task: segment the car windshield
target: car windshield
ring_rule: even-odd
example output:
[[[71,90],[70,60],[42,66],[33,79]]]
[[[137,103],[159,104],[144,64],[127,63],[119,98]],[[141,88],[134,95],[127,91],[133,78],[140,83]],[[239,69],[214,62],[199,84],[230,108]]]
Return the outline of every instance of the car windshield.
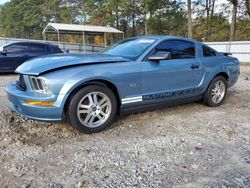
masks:
[[[132,39],[129,39],[119,42],[108,48],[103,51],[103,54],[118,56],[131,59],[131,60],[135,60],[146,50],[157,40],[153,39],[141,39],[136,38]]]
[[[7,44],[6,44],[2,46],[0,46],[0,51],[1,53],[4,49],[5,46],[6,48]]]
[[[10,45],[11,44],[6,44],[1,46],[0,47],[0,52],[4,51],[4,48]]]

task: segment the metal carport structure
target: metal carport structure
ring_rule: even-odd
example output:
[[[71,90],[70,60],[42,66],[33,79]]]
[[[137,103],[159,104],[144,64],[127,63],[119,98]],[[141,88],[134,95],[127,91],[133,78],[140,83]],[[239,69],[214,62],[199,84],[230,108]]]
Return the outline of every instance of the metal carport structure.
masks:
[[[104,45],[106,48],[107,44],[107,33],[114,34],[121,34],[123,39],[124,37],[124,33],[121,31],[117,29],[110,27],[101,26],[87,25],[68,24],[54,23],[48,23],[46,27],[44,29],[42,33],[43,35],[43,39],[46,40],[46,34],[51,34],[49,33],[57,34],[57,39],[59,43],[60,41],[60,34],[73,34],[82,35],[82,41],[83,45],[86,45],[86,41],[85,38],[86,34],[93,34],[91,35],[98,34],[103,34],[104,41]]]

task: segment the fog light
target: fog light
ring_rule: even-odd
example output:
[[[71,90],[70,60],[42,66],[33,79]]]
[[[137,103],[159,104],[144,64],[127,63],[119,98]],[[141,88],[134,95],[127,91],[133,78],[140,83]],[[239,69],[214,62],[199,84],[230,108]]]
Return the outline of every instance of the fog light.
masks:
[[[54,102],[48,101],[47,102],[39,101],[28,100],[24,103],[31,105],[46,106],[53,106]]]

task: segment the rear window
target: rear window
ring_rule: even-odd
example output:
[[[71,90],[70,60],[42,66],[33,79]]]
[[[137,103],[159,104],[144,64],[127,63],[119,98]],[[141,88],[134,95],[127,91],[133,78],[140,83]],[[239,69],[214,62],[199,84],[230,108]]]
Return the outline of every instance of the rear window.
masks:
[[[46,45],[46,52],[48,53],[53,52],[49,45],[47,43]]]
[[[216,56],[216,51],[206,46],[201,47],[203,48],[203,56],[206,57]]]
[[[47,46],[51,48],[54,53],[62,53],[62,50],[58,47],[60,46],[54,45],[49,45],[51,46]]]
[[[41,53],[41,52],[45,53],[46,51],[46,44],[30,44],[30,52],[37,53],[37,52]]]

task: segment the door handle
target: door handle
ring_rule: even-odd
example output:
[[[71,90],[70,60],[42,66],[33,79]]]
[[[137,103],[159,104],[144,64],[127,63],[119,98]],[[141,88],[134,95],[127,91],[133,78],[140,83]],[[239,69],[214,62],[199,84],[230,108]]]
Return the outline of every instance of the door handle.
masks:
[[[190,68],[193,69],[198,69],[199,67],[199,65],[193,64],[192,65]]]

